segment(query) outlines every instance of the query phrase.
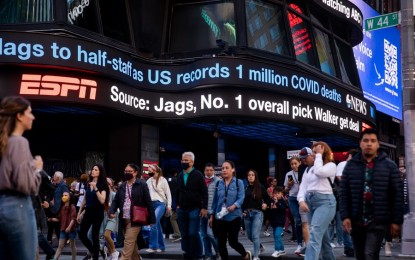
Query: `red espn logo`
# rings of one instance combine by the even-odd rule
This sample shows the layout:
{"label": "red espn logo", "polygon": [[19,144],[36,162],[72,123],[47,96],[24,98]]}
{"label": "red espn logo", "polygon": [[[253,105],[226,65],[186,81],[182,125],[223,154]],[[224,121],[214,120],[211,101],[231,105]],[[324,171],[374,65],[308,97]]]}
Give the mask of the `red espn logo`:
{"label": "red espn logo", "polygon": [[[27,74],[23,74],[22,77],[20,89],[20,94],[29,95],[59,96],[63,97],[67,97],[69,91],[74,91],[79,93],[78,98],[87,98],[91,100],[95,100],[96,96],[97,82],[93,80],[74,78],[75,77],[70,77],[47,75]],[[86,97],[87,93],[87,89],[89,89],[89,97]]]}

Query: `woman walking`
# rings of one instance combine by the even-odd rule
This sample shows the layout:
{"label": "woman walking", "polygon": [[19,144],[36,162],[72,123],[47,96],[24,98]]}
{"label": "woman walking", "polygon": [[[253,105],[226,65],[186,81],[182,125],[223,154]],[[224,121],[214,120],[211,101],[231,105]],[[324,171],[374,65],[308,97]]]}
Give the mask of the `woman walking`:
{"label": "woman walking", "polygon": [[236,178],[235,166],[233,162],[227,159],[222,165],[222,175],[223,179],[218,182],[218,185],[213,198],[212,207],[212,214],[209,221],[210,226],[214,225],[213,228],[214,233],[217,238],[219,251],[222,260],[228,260],[228,251],[226,245],[227,241],[229,241],[229,245],[236,251],[246,260],[252,260],[252,256],[250,251],[245,250],[244,246],[238,241],[238,237],[241,225],[242,213],[241,207],[245,197],[243,181]]}
{"label": "woman walking", "polygon": [[249,170],[247,174],[248,185],[245,191],[245,197],[242,208],[246,231],[248,239],[254,244],[253,259],[255,260],[259,259],[259,254],[264,248],[260,243],[260,235],[264,216],[263,211],[266,210],[270,202],[270,199],[267,192],[265,187],[259,182],[258,173],[254,170]]}
{"label": "woman walking", "polygon": [[165,246],[164,241],[163,232],[160,221],[166,212],[169,215],[171,212],[171,195],[169,186],[167,180],[163,176],[162,169],[157,165],[149,165],[148,169],[150,178],[147,181],[147,183],[151,198],[153,207],[155,212],[156,224],[151,226],[150,238],[149,243],[149,249],[147,249],[147,252],[152,253],[165,251]]}
{"label": "woman walking", "polygon": [[125,167],[124,174],[124,178],[126,181],[122,183],[117,192],[109,210],[110,218],[114,218],[118,208],[120,211],[119,218],[121,226],[123,224],[124,238],[124,247],[121,254],[120,260],[139,260],[141,259],[137,245],[137,237],[143,225],[131,221],[133,206],[137,206],[146,207],[149,214],[147,224],[155,224],[155,215],[151,199],[148,188],[145,182],[140,179],[140,168],[135,164],[130,163]]}
{"label": "woman walking", "polygon": [[333,194],[331,184],[334,180],[336,172],[336,165],[333,161],[331,148],[324,142],[315,142],[312,147],[313,154],[306,158],[306,162],[309,167],[305,172],[302,180],[297,198],[298,198],[300,209],[308,213],[308,217],[310,226],[310,237],[305,256],[305,260],[313,260],[318,259],[321,251],[321,258],[327,260],[334,260],[335,258],[330,243],[330,239],[328,233],[328,227],[335,214],[336,208],[336,200]]}
{"label": "woman walking", "polygon": [[[77,221],[81,223],[79,234],[79,238],[92,255],[93,260],[97,260],[99,256],[99,251],[100,247],[99,240],[99,231],[104,218],[105,207],[108,207],[109,199],[109,188],[107,182],[105,169],[101,164],[97,164],[93,166],[89,180],[88,187],[86,189],[85,197],[80,207],[78,214]],[[92,242],[87,235],[89,230],[92,225]],[[81,216],[85,210],[85,212],[81,222]]]}
{"label": "woman walking", "polygon": [[43,167],[43,162],[40,156],[37,156],[33,159],[27,139],[22,136],[25,130],[31,130],[33,121],[35,118],[32,112],[30,102],[23,98],[18,96],[10,96],[2,99],[0,106],[0,159],[1,157],[0,170],[0,233],[5,235],[0,236],[0,259],[35,259],[36,255],[37,240],[36,219],[30,195],[37,195],[41,180],[40,172]]}

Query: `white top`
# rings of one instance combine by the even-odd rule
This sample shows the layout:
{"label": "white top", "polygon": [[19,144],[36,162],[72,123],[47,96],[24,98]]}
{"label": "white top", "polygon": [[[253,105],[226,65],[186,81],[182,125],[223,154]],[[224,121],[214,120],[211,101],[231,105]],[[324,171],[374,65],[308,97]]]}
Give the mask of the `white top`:
{"label": "white top", "polygon": [[79,191],[80,197],[79,195],[78,201],[76,206],[79,207],[80,207],[84,199],[85,195],[85,184],[80,182],[78,182],[76,188],[77,191]]}
{"label": "white top", "polygon": [[166,204],[168,208],[171,208],[171,204],[172,200],[170,189],[167,181],[164,177],[160,176],[158,183],[158,185],[156,185],[156,180],[152,177],[147,180],[147,183],[152,201],[158,201],[162,202]]}
{"label": "white top", "polygon": [[292,170],[288,172],[287,171],[284,182],[284,186],[287,187],[288,183],[288,176],[292,176],[293,178],[294,183],[290,190],[289,191],[289,196],[297,196],[300,184],[299,181],[298,176],[298,172],[295,172]]}
{"label": "white top", "polygon": [[328,164],[323,165],[322,154],[316,154],[315,157],[314,166],[307,169],[304,173],[297,198],[298,202],[305,201],[305,196],[308,191],[316,191],[323,194],[332,194],[332,188],[328,179],[326,178],[330,177],[333,183],[335,177],[336,171],[336,164],[332,162],[326,163]]}
{"label": "white top", "polygon": [[346,165],[347,161],[344,161],[340,162],[337,166],[336,177],[339,176],[337,177],[341,177],[344,169]]}

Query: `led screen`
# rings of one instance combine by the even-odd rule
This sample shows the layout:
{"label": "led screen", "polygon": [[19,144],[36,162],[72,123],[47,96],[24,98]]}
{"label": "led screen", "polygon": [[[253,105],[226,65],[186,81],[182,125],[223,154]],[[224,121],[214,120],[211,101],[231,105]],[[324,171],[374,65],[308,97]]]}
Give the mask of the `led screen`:
{"label": "led screen", "polygon": [[[400,51],[400,33],[395,27],[391,27],[377,30],[364,32],[364,37],[362,42],[353,48],[355,59],[361,82],[364,96],[375,104],[378,111],[385,113],[400,120],[402,119],[402,87],[401,74]],[[350,0],[362,11],[364,19],[381,15],[364,2],[360,0]]]}
{"label": "led screen", "polygon": [[174,53],[179,52],[186,52],[216,48],[218,47],[216,40],[220,39],[227,42],[230,47],[236,44],[236,34],[234,14],[234,3],[210,3],[208,4],[199,4],[177,5],[173,6],[170,36],[170,52]]}

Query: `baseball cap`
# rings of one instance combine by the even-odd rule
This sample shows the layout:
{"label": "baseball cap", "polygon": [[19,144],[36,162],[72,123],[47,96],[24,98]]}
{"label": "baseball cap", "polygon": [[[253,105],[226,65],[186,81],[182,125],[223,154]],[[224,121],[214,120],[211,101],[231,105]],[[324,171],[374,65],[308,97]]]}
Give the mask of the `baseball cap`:
{"label": "baseball cap", "polygon": [[301,159],[305,159],[307,156],[312,154],[312,150],[308,147],[304,147],[300,150],[299,155],[299,156]]}

